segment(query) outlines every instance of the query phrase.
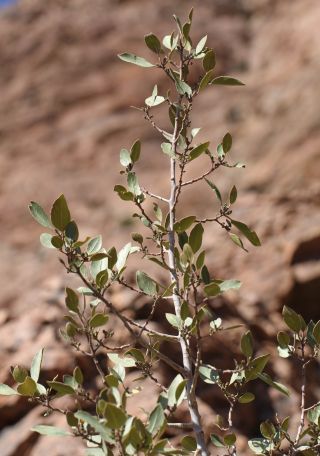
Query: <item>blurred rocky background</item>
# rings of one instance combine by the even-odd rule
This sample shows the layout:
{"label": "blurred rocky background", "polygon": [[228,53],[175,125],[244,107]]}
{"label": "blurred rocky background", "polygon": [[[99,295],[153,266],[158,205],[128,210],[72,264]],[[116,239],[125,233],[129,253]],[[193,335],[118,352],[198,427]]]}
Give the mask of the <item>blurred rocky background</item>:
{"label": "blurred rocky background", "polygon": [[[63,288],[68,282],[55,253],[39,246],[40,231],[26,210],[29,202],[34,199],[48,209],[58,194],[64,193],[83,235],[103,234],[105,247],[121,247],[137,227],[131,217],[130,203],[121,202],[113,192],[114,183],[120,183],[118,156],[121,147],[129,147],[138,136],[143,142],[140,178],[145,186],[166,194],[168,170],[159,148],[160,138],[130,105],[140,106],[160,76],[160,90],[166,90],[166,82],[157,70],[146,70],[122,63],[115,57],[119,52],[130,51],[151,58],[143,43],[143,35],[151,31],[162,37],[173,29],[172,13],[186,15],[192,4],[187,0],[89,0],[22,0],[0,10],[0,234],[1,244],[0,267],[1,294],[0,315],[0,382],[10,382],[9,367],[17,363],[27,365],[39,347],[46,347],[44,377],[67,372],[78,362],[89,377],[95,376],[93,366],[76,357],[60,340],[58,330],[63,318]],[[234,246],[215,226],[210,227],[205,240],[211,270],[217,277],[241,279],[244,283],[240,291],[212,302],[212,309],[227,322],[247,324],[254,334],[260,354],[270,351],[275,354],[274,344],[277,331],[282,328],[281,312],[283,304],[288,304],[309,319],[320,319],[320,82],[320,0],[200,0],[195,2],[194,37],[199,40],[205,32],[217,55],[217,74],[231,74],[246,82],[246,88],[210,87],[198,100],[192,115],[196,126],[202,126],[201,137],[217,145],[227,130],[234,136],[233,160],[246,162],[246,169],[218,171],[214,180],[226,195],[234,181],[240,194],[234,217],[249,223],[260,235],[263,245],[247,254]],[[60,418],[50,417],[45,421],[39,408],[16,397],[0,399],[0,456],[50,456],[83,455],[82,443],[74,439],[44,438],[29,432],[33,424],[43,422],[63,423]],[[242,437],[244,455],[246,437],[258,436],[258,422],[278,412],[281,417],[294,414],[299,384],[295,368],[290,362],[274,357],[268,372],[288,385],[293,395],[288,399],[256,382],[253,386],[258,401],[238,409],[235,424]],[[239,331],[215,336],[204,345],[205,361],[227,366],[238,352]],[[184,197],[180,215],[193,213],[211,215],[216,212],[216,203],[202,184]],[[226,413],[226,405],[215,390],[203,384],[199,391],[206,430],[213,429],[216,414]],[[114,296],[118,307],[130,305],[131,316],[144,320],[150,303],[126,293]],[[308,403],[319,399],[319,366],[314,366],[308,391]],[[149,408],[155,403],[154,387],[146,385],[148,394],[139,396],[139,406]],[[172,374],[163,368],[162,377],[166,383]],[[162,325],[163,313],[161,308],[154,317]],[[120,327],[115,336],[122,340],[125,335]],[[160,108],[159,114],[166,127],[165,117]]]}

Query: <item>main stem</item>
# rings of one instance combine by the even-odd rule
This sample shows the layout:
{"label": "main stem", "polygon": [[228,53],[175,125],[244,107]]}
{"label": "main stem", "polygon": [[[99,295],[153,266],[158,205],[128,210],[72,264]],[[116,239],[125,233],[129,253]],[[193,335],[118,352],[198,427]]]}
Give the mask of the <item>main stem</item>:
{"label": "main stem", "polygon": [[[195,434],[198,449],[201,451],[201,456],[209,456],[209,453],[206,444],[196,397],[193,387],[192,388],[193,383],[192,360],[189,354],[187,342],[183,334],[179,330],[179,341],[181,349],[186,378],[187,382],[186,387],[187,400],[193,429]],[[174,158],[170,158],[170,187],[169,210],[170,221],[169,226],[169,242],[168,259],[170,270],[171,282],[175,284],[172,297],[176,316],[180,318],[181,302],[179,294],[179,280],[174,252],[175,248],[175,237],[174,224],[176,220],[175,213],[175,203],[177,187],[176,178],[176,162]],[[174,132],[172,142],[172,150],[175,151],[178,137],[178,131],[179,111],[178,108],[175,120]]]}

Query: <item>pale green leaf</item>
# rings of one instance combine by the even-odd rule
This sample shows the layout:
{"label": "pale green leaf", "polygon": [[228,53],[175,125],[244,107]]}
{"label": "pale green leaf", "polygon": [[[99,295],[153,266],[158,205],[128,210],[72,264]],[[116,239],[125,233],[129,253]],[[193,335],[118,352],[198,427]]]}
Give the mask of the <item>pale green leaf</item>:
{"label": "pale green leaf", "polygon": [[123,53],[118,55],[119,58],[124,61],[130,63],[143,67],[154,67],[155,65],[149,62],[145,59],[134,54],[130,53]]}

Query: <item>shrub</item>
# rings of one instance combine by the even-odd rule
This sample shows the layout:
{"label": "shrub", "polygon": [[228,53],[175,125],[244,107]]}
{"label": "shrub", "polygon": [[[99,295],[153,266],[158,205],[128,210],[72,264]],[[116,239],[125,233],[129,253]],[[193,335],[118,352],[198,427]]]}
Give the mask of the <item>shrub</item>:
{"label": "shrub", "polygon": [[[221,390],[229,409],[227,416],[212,425],[220,431],[210,435],[211,444],[224,450],[227,455],[237,455],[237,439],[233,426],[233,412],[236,405],[244,408],[256,398],[249,390],[251,381],[262,381],[286,395],[290,393],[285,386],[271,378],[265,371],[270,354],[255,356],[252,332],[246,331],[239,342],[243,357],[226,371],[203,362],[201,347],[203,337],[214,337],[217,332],[234,329],[225,326],[220,317],[213,314],[208,302],[226,291],[240,288],[239,280],[213,278],[206,265],[206,253],[202,246],[203,232],[208,224],[215,224],[226,233],[226,242],[232,241],[237,248],[247,251],[247,245],[260,246],[259,236],[243,222],[232,218],[232,208],[237,199],[237,188],[233,186],[226,201],[210,177],[221,168],[244,168],[243,163],[233,163],[230,157],[233,137],[227,132],[215,151],[208,142],[197,143],[198,128],[193,127],[190,116],[196,98],[205,90],[218,85],[239,86],[244,84],[233,77],[215,75],[215,53],[207,44],[206,35],[194,46],[190,36],[193,11],[184,24],[174,15],[177,30],[160,41],[154,34],[145,35],[145,43],[154,54],[154,63],[130,53],[119,54],[121,60],[146,68],[154,67],[164,72],[172,86],[166,95],[159,93],[157,84],[140,109],[144,117],[162,138],[161,150],[167,157],[170,170],[168,177],[168,197],[155,194],[139,182],[136,165],[141,158],[141,143],[137,139],[130,149],[120,150],[121,175],[124,181],[113,188],[120,199],[131,202],[135,208],[133,216],[140,221],[143,232],[132,233],[132,240],[117,252],[116,247],[104,248],[101,236],[80,240],[78,227],[71,215],[64,194],[54,202],[49,217],[38,203],[32,202],[29,208],[36,221],[51,232],[40,235],[40,241],[46,247],[56,249],[61,255],[60,261],[67,272],[77,276],[82,285],[76,290],[66,288],[65,304],[68,314],[60,335],[77,351],[93,360],[102,387],[93,395],[80,368],[76,367],[72,374],[39,383],[43,349],[35,355],[30,370],[15,365],[11,373],[17,386],[0,385],[0,395],[22,395],[51,412],[65,414],[69,431],[44,424],[34,426],[33,430],[44,435],[74,435],[87,441],[87,455],[163,455],[186,454],[209,455],[209,444],[204,432],[198,405],[197,390],[203,382]],[[285,306],[282,314],[289,332],[278,332],[279,356],[297,358],[301,380],[300,420],[297,428],[288,432],[290,417],[275,417],[274,422],[264,421],[260,426],[262,436],[249,441],[249,447],[256,455],[301,454],[308,456],[319,454],[320,442],[319,420],[320,408],[318,403],[306,408],[306,370],[309,364],[318,357],[320,346],[320,322],[306,324],[303,317]],[[220,207],[218,213],[203,219],[187,214],[180,218],[176,216],[182,194],[187,187],[202,182]],[[134,389],[126,380],[128,370],[133,368],[143,385],[143,379],[149,378],[158,386],[159,394],[153,409],[146,411],[145,421],[129,414],[126,406],[128,398],[134,394]],[[144,324],[129,317],[113,303],[111,289],[119,285],[135,294],[144,295],[152,302],[151,311]],[[136,270],[136,284],[127,280],[127,258],[137,255],[155,264],[165,272],[167,281],[160,281],[141,270]],[[172,329],[166,333],[153,329],[151,324],[156,307],[164,300],[171,303],[172,311],[164,316]],[[176,374],[170,385],[162,385],[157,378],[157,362],[166,363]],[[166,132],[155,120],[154,113],[160,104],[166,105],[172,129]],[[117,346],[112,328],[113,319],[118,319],[128,333],[128,344]],[[187,180],[185,174],[195,160],[206,160],[208,167],[201,175]],[[178,363],[162,351],[163,341],[179,346],[182,363]],[[190,421],[182,423],[172,422],[172,414],[185,402],[189,410]],[[180,429],[183,435],[177,449],[164,436],[170,426]],[[57,408],[55,399],[70,396],[75,399],[73,408]],[[194,85],[190,83],[189,72],[192,65],[200,66],[202,75]],[[147,200],[153,200],[153,212],[146,204]]]}

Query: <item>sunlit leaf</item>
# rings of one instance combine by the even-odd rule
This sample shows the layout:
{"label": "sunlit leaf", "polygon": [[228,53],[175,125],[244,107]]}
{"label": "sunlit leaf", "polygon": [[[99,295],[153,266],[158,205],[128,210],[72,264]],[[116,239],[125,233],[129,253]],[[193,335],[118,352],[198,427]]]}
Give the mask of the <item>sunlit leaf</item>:
{"label": "sunlit leaf", "polygon": [[145,59],[134,54],[130,53],[123,53],[118,55],[119,58],[124,61],[130,63],[143,67],[154,67],[155,65],[149,62]]}

